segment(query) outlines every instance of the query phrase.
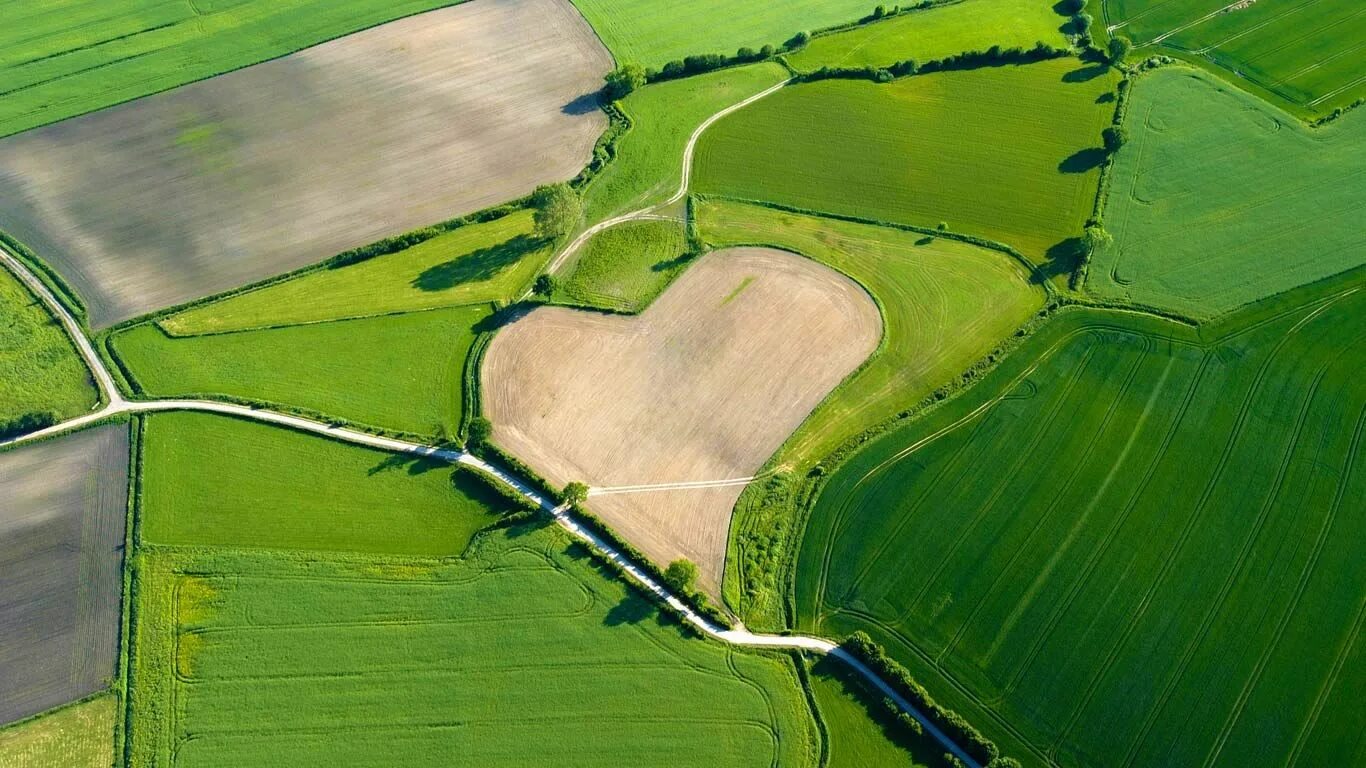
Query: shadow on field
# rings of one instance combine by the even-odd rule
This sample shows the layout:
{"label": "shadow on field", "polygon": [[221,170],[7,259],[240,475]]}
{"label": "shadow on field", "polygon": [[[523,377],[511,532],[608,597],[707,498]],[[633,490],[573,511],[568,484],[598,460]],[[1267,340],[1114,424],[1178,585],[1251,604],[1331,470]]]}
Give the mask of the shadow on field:
{"label": "shadow on field", "polygon": [[1108,91],[1097,96],[1094,103],[1101,104],[1114,103],[1116,100],[1116,93]]}
{"label": "shadow on field", "polygon": [[451,467],[449,462],[437,458],[410,454],[396,453],[387,456],[379,463],[366,472],[368,476],[373,476],[382,472],[395,471],[406,467],[408,474],[412,476],[420,475],[438,469]]}
{"label": "shadow on field", "polygon": [[1070,237],[1050,247],[1045,254],[1046,261],[1037,268],[1031,277],[1031,282],[1042,283],[1057,276],[1071,274],[1081,265],[1084,253],[1084,245],[1081,237]]}
{"label": "shadow on field", "polygon": [[1089,81],[1106,74],[1108,67],[1103,65],[1090,65],[1064,73],[1061,79],[1066,83],[1080,83]]}
{"label": "shadow on field", "polygon": [[472,330],[477,333],[493,332],[520,319],[528,314],[540,305],[534,302],[521,302],[501,308],[481,319],[472,326]]}
{"label": "shadow on field", "polygon": [[1076,174],[1085,173],[1100,167],[1108,156],[1104,149],[1094,147],[1080,150],[1065,159],[1059,164],[1058,169],[1061,173]]}
{"label": "shadow on field", "polygon": [[657,273],[669,271],[682,266],[686,264],[694,258],[695,254],[687,252],[672,258],[657,262],[651,266],[651,271]]}
{"label": "shadow on field", "polygon": [[620,626],[626,624],[639,624],[655,613],[655,607],[633,594],[628,593],[621,602],[608,611],[602,623],[607,626]]}
{"label": "shadow on field", "polygon": [[578,97],[566,104],[562,108],[562,112],[567,115],[578,116],[590,113],[599,109],[599,97],[597,92],[589,92]]}
{"label": "shadow on field", "polygon": [[429,268],[413,279],[412,286],[430,292],[445,290],[464,283],[490,279],[543,244],[542,240],[526,235],[520,235],[501,244],[477,250]]}
{"label": "shadow on field", "polygon": [[916,731],[892,712],[882,696],[871,691],[863,680],[852,673],[850,669],[827,656],[819,658],[809,667],[812,677],[821,681],[837,685],[844,694],[864,707],[869,718],[877,725],[888,740],[913,756],[914,764],[936,767],[949,764],[938,756],[942,751],[932,738]]}

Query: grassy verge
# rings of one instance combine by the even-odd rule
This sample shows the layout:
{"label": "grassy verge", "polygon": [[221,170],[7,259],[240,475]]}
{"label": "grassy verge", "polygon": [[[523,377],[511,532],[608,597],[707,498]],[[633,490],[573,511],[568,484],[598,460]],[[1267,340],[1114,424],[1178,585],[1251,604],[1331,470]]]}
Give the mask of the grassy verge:
{"label": "grassy verge", "polygon": [[653,301],[689,263],[690,257],[681,222],[639,221],[626,223],[600,232],[583,246],[568,277],[560,283],[552,299],[557,302],[632,313],[641,311]]}
{"label": "grassy verge", "polygon": [[57,421],[83,414],[99,401],[98,394],[90,375],[65,330],[40,301],[6,269],[0,268],[0,348],[0,424],[36,412],[51,412]]}

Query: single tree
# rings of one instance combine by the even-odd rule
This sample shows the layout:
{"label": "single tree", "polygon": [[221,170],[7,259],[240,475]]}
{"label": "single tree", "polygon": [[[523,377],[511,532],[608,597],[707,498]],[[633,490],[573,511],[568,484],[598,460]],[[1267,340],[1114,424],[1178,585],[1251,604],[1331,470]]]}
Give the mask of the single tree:
{"label": "single tree", "polygon": [[1089,14],[1083,13],[1079,13],[1073,16],[1073,33],[1081,37],[1089,37],[1091,28],[1093,23],[1093,19]]}
{"label": "single tree", "polygon": [[1113,243],[1113,238],[1100,223],[1090,224],[1085,228],[1082,240],[1084,252],[1087,257],[1093,256],[1096,252],[1105,248]]}
{"label": "single tree", "polygon": [[1102,137],[1105,149],[1111,153],[1117,152],[1128,140],[1127,130],[1121,126],[1111,126],[1106,128],[1102,132]]}
{"label": "single tree", "polygon": [[555,277],[547,273],[543,273],[536,278],[533,285],[532,292],[536,295],[548,298],[553,294],[557,284]]}
{"label": "single tree", "polygon": [[1122,35],[1116,35],[1111,37],[1107,45],[1108,54],[1112,63],[1120,63],[1128,54],[1132,49],[1132,42],[1126,37]]}
{"label": "single tree", "polygon": [[796,34],[785,43],[785,47],[791,51],[797,50],[807,45],[811,38],[809,32],[803,31]]}
{"label": "single tree", "polygon": [[678,559],[669,564],[664,575],[665,584],[673,591],[687,595],[693,592],[698,573],[698,569],[695,563],[687,559]]}
{"label": "single tree", "polygon": [[642,67],[636,64],[625,64],[610,72],[605,77],[605,83],[604,92],[607,98],[613,101],[623,98],[646,84],[646,73]]}
{"label": "single tree", "polygon": [[567,484],[563,490],[561,495],[564,502],[571,505],[577,505],[583,503],[588,497],[589,487],[584,483],[575,481]]}
{"label": "single tree", "polygon": [[1062,0],[1056,8],[1064,15],[1071,16],[1081,12],[1086,7],[1086,0]]}
{"label": "single tree", "polygon": [[532,201],[535,211],[533,217],[537,233],[542,237],[548,239],[556,239],[568,233],[578,222],[581,215],[581,202],[578,196],[568,184],[562,183],[540,186],[533,192]]}
{"label": "single tree", "polygon": [[468,429],[468,442],[471,447],[480,447],[487,444],[492,435],[493,426],[490,420],[484,417],[477,417],[471,420]]}

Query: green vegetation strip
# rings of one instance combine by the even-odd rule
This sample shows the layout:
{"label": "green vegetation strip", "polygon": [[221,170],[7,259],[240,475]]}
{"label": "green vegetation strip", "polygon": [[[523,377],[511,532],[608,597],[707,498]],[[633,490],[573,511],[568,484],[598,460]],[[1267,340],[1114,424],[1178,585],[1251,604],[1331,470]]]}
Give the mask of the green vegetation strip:
{"label": "green vegetation strip", "polygon": [[1091,210],[1103,154],[1100,135],[1114,111],[1106,95],[1115,87],[1115,76],[1104,67],[1059,58],[1025,66],[1001,66],[909,77],[887,84],[836,79],[790,87],[720,120],[699,143],[695,187],[701,192],[928,227],[944,223],[949,229],[1007,243],[1062,275],[1072,270],[1074,244]]}
{"label": "green vegetation strip", "polygon": [[0,764],[10,768],[51,768],[56,765],[65,768],[107,768],[114,763],[114,736],[118,702],[116,696],[106,694],[0,729]]}
{"label": "green vegetation strip", "polygon": [[33,413],[50,414],[59,421],[86,413],[99,399],[91,378],[64,329],[39,300],[6,269],[0,265],[0,425]]}
{"label": "green vegetation strip", "polygon": [[583,246],[572,271],[553,296],[554,301],[624,312],[639,312],[649,305],[690,262],[682,222],[662,221],[634,221],[604,230],[596,235]]}
{"label": "green vegetation strip", "polygon": [[153,0],[118,0],[93,4],[84,0],[54,0],[38,3],[7,2],[0,44],[0,137],[109,106],[275,57],[390,20],[455,3],[450,0],[252,0],[170,3]]}
{"label": "green vegetation strip", "polygon": [[490,531],[463,560],[445,563],[366,559],[305,560],[265,555],[150,552],[141,564],[131,764],[191,767],[325,762],[333,765],[426,764],[505,766],[568,764],[664,766],[815,765],[820,743],[791,659],[783,655],[756,655],[693,639],[643,597],[599,573],[586,550],[557,528],[519,527]]}
{"label": "green vegetation strip", "polygon": [[811,71],[824,67],[883,67],[908,59],[924,60],[937,59],[970,50],[987,49],[992,46],[1030,48],[1038,41],[1061,46],[1066,42],[1059,28],[1066,21],[1050,8],[1050,4],[1039,0],[964,0],[908,13],[847,31],[815,38],[804,48],[787,56],[788,62],[799,71]]}
{"label": "green vegetation strip", "polygon": [[1366,121],[1355,117],[1312,129],[1201,72],[1174,66],[1140,76],[1131,91],[1126,123],[1132,138],[1115,158],[1105,222],[1116,242],[1093,257],[1088,287],[1101,296],[1152,305],[1198,317],[1215,316],[1254,300],[1366,263],[1366,230],[1362,226],[1362,211],[1366,209]]}
{"label": "green vegetation strip", "polygon": [[228,417],[194,413],[170,413],[147,416],[143,447],[141,534],[146,543],[161,544],[368,552],[451,557],[464,551],[476,532],[492,524],[509,505],[478,480],[454,473],[449,464],[343,444],[328,439]]}
{"label": "green vegetation strip", "polygon": [[1354,707],[1366,678],[1359,632],[1366,589],[1354,576],[1360,560],[1356,545],[1366,527],[1366,473],[1360,448],[1366,425],[1366,390],[1359,384],[1366,353],[1359,330],[1366,317],[1361,271],[1260,304],[1201,331],[1145,315],[1093,309],[1064,310],[969,393],[876,440],[833,473],[813,506],[796,574],[799,628],[834,637],[864,629],[948,705],[998,742],[1003,752],[1070,764],[1172,765],[1261,763],[1354,764],[1366,758]]}

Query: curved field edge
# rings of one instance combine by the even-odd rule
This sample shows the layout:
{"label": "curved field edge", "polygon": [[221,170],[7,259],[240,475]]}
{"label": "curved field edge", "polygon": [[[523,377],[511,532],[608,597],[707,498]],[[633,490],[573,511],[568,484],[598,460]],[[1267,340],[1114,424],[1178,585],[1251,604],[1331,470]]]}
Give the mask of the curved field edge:
{"label": "curved field edge", "polygon": [[[1341,718],[1335,727],[1327,715],[1319,716],[1324,697],[1329,696],[1328,688],[1318,693],[1318,704],[1305,698],[1314,692],[1305,693],[1303,684],[1290,685],[1285,676],[1290,668],[1285,667],[1288,650],[1273,657],[1272,650],[1275,646],[1257,646],[1240,655],[1236,651],[1243,647],[1242,641],[1213,656],[1208,652],[1198,655],[1196,643],[1183,650],[1173,649],[1168,661],[1154,672],[1159,681],[1150,691],[1121,693],[1111,684],[1106,693],[1096,694],[1095,685],[1088,688],[1082,679],[1060,684],[1059,690],[1069,691],[1068,701],[1077,702],[1076,690],[1085,690],[1074,718],[1080,718],[1081,708],[1094,700],[1098,706],[1110,706],[1110,722],[1123,722],[1129,749],[1128,757],[1115,753],[1095,752],[1099,745],[1121,737],[1106,730],[1101,724],[1086,719],[1072,720],[1068,726],[1081,728],[1078,737],[1084,739],[1081,746],[1054,733],[1054,738],[1041,738],[1037,728],[1030,725],[1037,715],[1031,715],[1049,703],[1046,696],[1043,702],[1029,705],[1022,712],[1017,701],[1008,714],[1000,709],[1006,705],[982,692],[996,689],[1003,684],[998,677],[986,678],[985,673],[959,657],[960,652],[950,652],[955,643],[964,642],[963,654],[985,654],[986,659],[1000,656],[1017,661],[1023,653],[1026,659],[1035,659],[1040,652],[1070,654],[1071,663],[1045,664],[1052,672],[1052,678],[1075,678],[1072,668],[1081,667],[1095,658],[1094,652],[1105,640],[1102,637],[1089,636],[1084,631],[1066,641],[1065,649],[1052,642],[1045,644],[1045,638],[1039,637],[1028,650],[1016,644],[1002,643],[1001,633],[1009,633],[1022,620],[1037,621],[1037,612],[1026,613],[1024,608],[1016,607],[1005,616],[995,642],[983,642],[979,632],[965,634],[969,624],[958,625],[961,628],[955,633],[955,625],[940,617],[934,626],[944,625],[948,628],[927,634],[923,628],[914,631],[912,639],[902,633],[898,619],[885,617],[887,610],[897,611],[899,603],[889,603],[877,593],[859,594],[857,605],[838,599],[824,610],[812,601],[828,599],[824,583],[827,569],[820,562],[828,563],[829,551],[834,534],[830,515],[820,511],[812,514],[804,542],[795,588],[799,605],[799,625],[803,630],[824,628],[827,632],[866,629],[895,652],[897,656],[933,690],[935,695],[966,714],[1000,743],[1005,753],[1027,754],[1024,750],[1029,748],[1040,763],[1109,762],[1122,759],[1133,759],[1136,755],[1142,756],[1138,764],[1160,763],[1169,759],[1186,762],[1206,754],[1204,751],[1179,753],[1183,756],[1174,758],[1156,756],[1153,750],[1159,741],[1169,745],[1174,737],[1168,731],[1175,729],[1180,731],[1179,740],[1183,750],[1211,750],[1210,755],[1229,754],[1229,759],[1247,758],[1244,746],[1263,738],[1261,734],[1255,738],[1246,733],[1248,724],[1237,718],[1244,708],[1261,707],[1254,711],[1265,712],[1268,694],[1278,698],[1293,693],[1299,703],[1298,713],[1313,713],[1313,718],[1298,737],[1284,733],[1287,726],[1299,727],[1299,721],[1279,720],[1264,725],[1274,726],[1280,748],[1293,742],[1297,754],[1302,750],[1317,755],[1325,747],[1319,742],[1306,742],[1306,733],[1313,729],[1313,721],[1326,735],[1323,738],[1334,739],[1343,735]],[[1052,348],[1080,327],[1099,322],[1101,326],[1113,325],[1116,329],[1135,330],[1156,335],[1156,338],[1171,338],[1175,343],[1196,350],[1208,350],[1204,355],[1209,366],[1217,357],[1221,364],[1236,361],[1232,348],[1227,346],[1272,322],[1288,328],[1293,323],[1292,333],[1336,306],[1347,307],[1347,302],[1354,302],[1353,306],[1361,307],[1359,292],[1363,289],[1362,272],[1336,277],[1294,293],[1273,298],[1229,318],[1228,321],[1201,330],[1130,312],[1115,312],[1114,310],[1064,309],[1021,349],[986,378],[981,385],[928,414],[904,430],[920,440],[908,440],[890,436],[880,443],[890,441],[898,445],[907,444],[907,447],[887,462],[884,465],[942,433],[946,435],[953,429],[982,431],[982,440],[992,439],[991,426],[977,415],[1001,398],[1035,398],[1034,387],[1023,377],[1041,363],[1036,354],[1043,347]],[[1283,584],[1278,582],[1274,591],[1291,599],[1282,614],[1270,613],[1270,621],[1238,633],[1240,637],[1274,637],[1273,643],[1278,642],[1289,625],[1294,607],[1301,602],[1300,596],[1323,609],[1323,576],[1317,579],[1318,591],[1303,592],[1314,573],[1313,565],[1318,559],[1326,538],[1318,536],[1318,543],[1311,550],[1307,549],[1314,535],[1309,526],[1300,532],[1283,530],[1292,521],[1273,517],[1268,526],[1279,526],[1280,537],[1304,542],[1299,551],[1310,554],[1295,554],[1295,557],[1308,557],[1301,576],[1290,576]],[[1185,687],[1176,683],[1189,668],[1194,676],[1213,663],[1216,666],[1234,663],[1226,660],[1234,659],[1240,672],[1227,671],[1242,686],[1242,673],[1250,675],[1248,684],[1238,693],[1236,687],[1231,692],[1226,684],[1219,690],[1220,698],[1197,703],[1191,699],[1190,677]],[[1236,568],[1228,574],[1222,591],[1220,592],[1220,606],[1225,596],[1230,594],[1245,607],[1249,599],[1259,600],[1256,585],[1243,586],[1233,578],[1251,550],[1247,549],[1266,519],[1266,506],[1256,522],[1248,522],[1251,532],[1238,536],[1247,538]],[[914,524],[901,518],[888,518],[886,522],[877,517],[880,507],[875,504],[860,514],[873,518],[860,523],[860,530],[867,529],[867,535],[891,545],[894,538],[886,530],[887,524],[901,519],[900,525]],[[1180,619],[1187,633],[1196,631],[1194,625],[1203,621],[1200,637],[1208,631],[1216,613],[1224,616],[1220,625],[1227,629],[1231,608],[1226,611],[1212,608],[1207,619],[1204,612],[1193,612],[1190,617]],[[1339,663],[1352,646],[1315,647],[1315,667],[1321,670],[1332,667],[1335,653]],[[1019,667],[1019,671],[1006,674],[1011,678],[1005,695],[1023,680],[1023,684],[1040,685],[1039,676],[1044,673],[1030,666]],[[867,468],[867,461],[857,455],[834,472],[828,483],[842,483],[846,487],[848,478],[841,479],[855,465]],[[1057,605],[1068,605],[1075,597],[1076,605],[1106,605],[1104,595],[1088,595],[1087,599],[1076,598],[1077,591],[1085,588],[1086,582],[1079,582],[1067,599],[1070,602]],[[1124,714],[1114,709],[1133,697],[1148,702],[1146,705],[1154,708]],[[1018,558],[1022,550],[1018,542],[999,541],[1000,558]],[[1038,580],[1051,573],[1053,561],[1063,557],[1074,536],[1066,537],[1058,553],[1040,569],[1045,576],[1036,576]],[[1030,448],[1015,446],[1024,453],[1017,461],[1028,461],[1032,456],[1053,454],[1044,446]],[[923,567],[917,565],[907,576],[935,573],[934,558],[926,558]],[[931,500],[934,487],[919,482],[913,494]],[[1104,543],[1087,556],[1092,564],[1087,566],[1089,570],[1109,545]],[[1340,448],[1346,444],[1342,441],[1351,437],[1352,413],[1347,414],[1346,436],[1335,440]],[[1356,684],[1349,677],[1338,686],[1336,696],[1349,695],[1344,692]],[[1159,372],[1158,389],[1154,389],[1148,400],[1150,410],[1155,403],[1156,393],[1168,374]],[[1064,462],[1058,470],[1063,476],[1058,482],[1066,482],[1066,476],[1073,471],[1071,462]],[[1265,474],[1252,468],[1252,473],[1246,478],[1260,485]],[[1140,451],[1151,451],[1160,441],[1139,441]],[[1325,506],[1346,511],[1349,508],[1340,506],[1343,499],[1341,486],[1337,502],[1331,502]],[[948,538],[969,536],[969,533],[957,533],[958,525],[949,526]],[[1334,380],[1337,387],[1349,387],[1339,369]],[[1189,387],[1193,393],[1196,383],[1187,385],[1174,378],[1170,387]],[[1226,711],[1217,708],[1237,700],[1234,710],[1225,717]],[[934,608],[937,611],[947,610],[952,617],[955,610],[952,603]],[[936,541],[940,537],[923,531],[913,535]],[[912,552],[901,552],[901,556],[913,558],[918,565],[922,560]],[[1198,549],[1209,550],[1209,532]],[[1355,441],[1351,453],[1346,454],[1349,468],[1355,455]],[[1299,422],[1302,426],[1304,415],[1309,413],[1309,404],[1304,405]],[[895,487],[879,488],[880,493],[897,493]],[[1350,616],[1338,624],[1350,631]],[[1319,421],[1326,417],[1321,407],[1314,412]],[[1189,716],[1192,709],[1209,715],[1204,717]],[[884,451],[876,442],[865,451]],[[1156,419],[1149,429],[1161,429],[1161,419]],[[1081,525],[1089,513],[1083,513],[1074,525]],[[1303,626],[1290,634],[1303,638]],[[1351,411],[1353,401],[1344,402],[1341,407]],[[1216,674],[1210,680],[1225,680],[1226,674]],[[1342,614],[1343,605],[1340,599],[1334,611]],[[1321,321],[1318,326],[1320,335],[1328,332]],[[1104,406],[1106,400],[1098,395],[1096,399],[1099,406]],[[1252,682],[1265,677],[1261,689]],[[970,471],[966,463],[954,472]],[[1191,499],[1200,496],[1198,489],[1192,489]],[[1063,607],[1054,608],[1054,617],[1065,615],[1058,613]],[[1110,488],[1110,478],[1098,488]],[[1359,386],[1355,388],[1357,400],[1362,395]],[[913,461],[931,462],[933,458],[921,458]],[[1303,469],[1297,471],[1300,481],[1304,479]],[[1314,379],[1310,392],[1318,386],[1319,381]],[[1129,449],[1119,452],[1121,462]],[[824,497],[814,503],[818,507],[825,502]],[[965,476],[964,483],[971,483],[971,474]],[[1330,464],[1342,459],[1325,458]],[[1299,405],[1286,405],[1287,412]],[[1128,478],[1115,485],[1129,484]],[[1117,642],[1129,636],[1127,630]],[[972,608],[974,618],[980,608]],[[1143,418],[1135,429],[1142,429]],[[877,470],[869,474],[870,483]],[[1357,437],[1360,437],[1360,422],[1358,422]],[[988,537],[989,531],[983,531],[980,535]],[[1340,565],[1341,553],[1335,557]],[[886,582],[890,576],[878,577]],[[1273,555],[1260,555],[1263,560]],[[1184,705],[1173,703],[1178,698]],[[1274,694],[1264,686],[1272,686]],[[1133,437],[1129,437],[1131,447],[1134,443]],[[885,592],[886,584],[878,588]],[[1150,703],[1160,695],[1155,705]],[[1188,714],[1178,717],[1178,711]],[[1167,733],[1159,739],[1157,733]],[[1100,364],[1099,356],[1093,364]],[[1255,569],[1259,574],[1263,565]],[[917,579],[933,577],[914,576]],[[1076,505],[1077,510],[1086,505]],[[1073,508],[1063,504],[1063,509]],[[1223,575],[1216,576],[1217,579],[1224,579]],[[1093,551],[1089,546],[1086,550],[1089,553]],[[824,488],[828,492],[833,485]],[[1273,528],[1267,528],[1267,536]],[[1154,608],[1155,612],[1161,612],[1160,608]],[[1279,565],[1277,567],[1299,567]],[[1181,587],[1188,590],[1195,587]]]}
{"label": "curved field edge", "polygon": [[744,490],[732,518],[723,588],[727,603],[754,626],[783,627],[780,579],[800,534],[799,509],[808,473],[838,448],[899,417],[937,389],[977,374],[965,372],[994,356],[994,349],[1043,305],[1046,294],[1023,264],[1010,256],[966,243],[890,228],[789,213],[755,205],[704,199],[695,206],[699,231],[710,246],[766,245],[797,253],[838,270],[862,286],[874,300],[883,318],[883,336],[876,351],[811,413],[766,464],[766,476]]}
{"label": "curved field edge", "polygon": [[1202,72],[1183,67],[1164,67],[1139,75],[1130,89],[1126,120],[1131,139],[1115,156],[1104,217],[1115,243],[1095,253],[1086,288],[1105,299],[1136,302],[1203,318],[1218,317],[1250,302],[1360,265],[1366,245],[1357,214],[1366,203],[1366,166],[1358,149],[1366,132],[1366,123],[1358,115],[1310,129],[1282,112]]}
{"label": "curved field edge", "polygon": [[99,403],[100,398],[90,373],[65,330],[44,304],[4,266],[0,264],[0,315],[6,320],[0,327],[0,424],[31,413],[50,413],[58,421],[83,414]]}

